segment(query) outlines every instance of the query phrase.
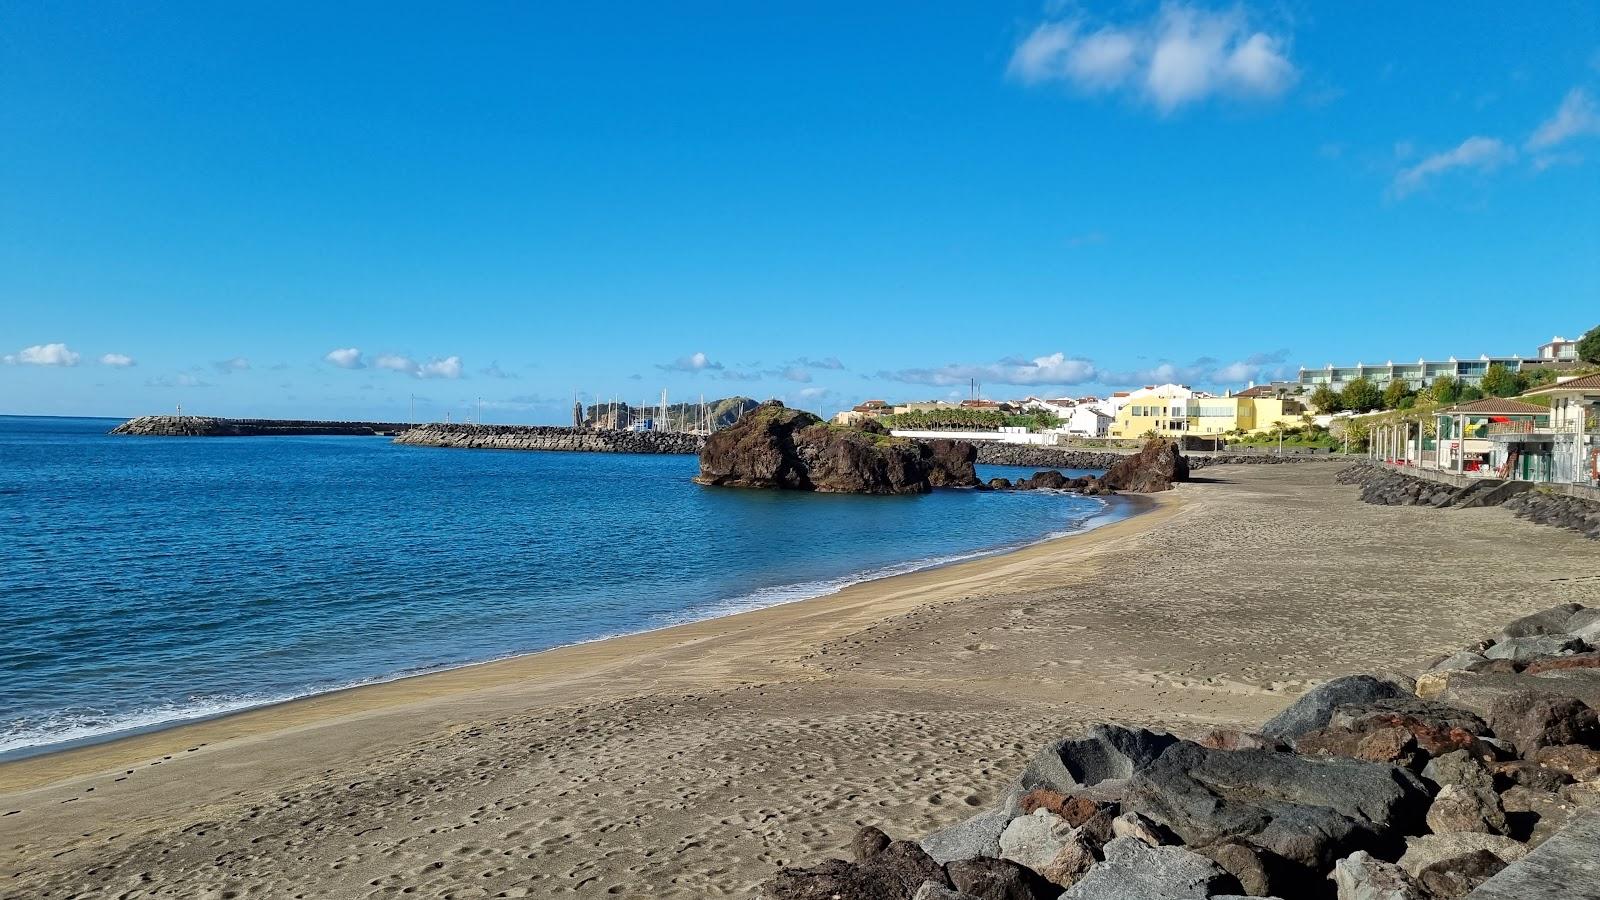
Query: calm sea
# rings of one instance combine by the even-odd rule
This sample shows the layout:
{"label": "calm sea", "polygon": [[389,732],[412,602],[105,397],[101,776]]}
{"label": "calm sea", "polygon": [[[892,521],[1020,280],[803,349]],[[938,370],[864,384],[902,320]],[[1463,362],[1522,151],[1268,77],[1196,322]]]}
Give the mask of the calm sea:
{"label": "calm sea", "polygon": [[[382,438],[146,438],[106,436],[116,420],[0,417],[0,757],[13,757],[337,688],[706,618],[823,594],[866,579],[946,563],[1079,529],[1109,514],[1103,502],[1074,496],[943,491],[921,497],[856,497],[703,488],[690,482],[697,465],[692,457],[467,451],[397,446]],[[985,477],[1017,471],[985,466]]]}

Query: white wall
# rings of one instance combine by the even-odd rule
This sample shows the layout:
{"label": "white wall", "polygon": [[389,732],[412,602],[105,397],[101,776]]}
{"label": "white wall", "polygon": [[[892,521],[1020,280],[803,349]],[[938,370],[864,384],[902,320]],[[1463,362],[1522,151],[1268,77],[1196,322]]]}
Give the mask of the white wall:
{"label": "white wall", "polygon": [[913,438],[921,440],[943,439],[973,441],[984,441],[1034,445],[1054,445],[1057,441],[1057,435],[1050,433],[1032,433],[1025,431],[960,431],[891,429],[892,436]]}

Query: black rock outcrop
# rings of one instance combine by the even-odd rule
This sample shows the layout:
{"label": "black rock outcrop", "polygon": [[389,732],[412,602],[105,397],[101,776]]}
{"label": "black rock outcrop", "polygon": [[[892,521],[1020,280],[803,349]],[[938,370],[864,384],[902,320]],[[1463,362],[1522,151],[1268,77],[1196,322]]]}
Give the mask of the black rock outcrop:
{"label": "black rock outcrop", "polygon": [[695,481],[708,485],[869,494],[924,494],[936,486],[979,487],[974,467],[976,451],[969,443],[943,440],[925,443],[869,430],[830,425],[808,412],[787,408],[779,401],[769,401],[742,416],[738,422],[708,437],[700,454],[700,472]]}

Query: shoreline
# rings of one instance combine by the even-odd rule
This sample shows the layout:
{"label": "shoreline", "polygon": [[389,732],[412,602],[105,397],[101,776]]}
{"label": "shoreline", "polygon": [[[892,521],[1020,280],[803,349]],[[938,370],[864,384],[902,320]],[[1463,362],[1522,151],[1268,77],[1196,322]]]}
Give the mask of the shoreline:
{"label": "shoreline", "polygon": [[[1025,543],[974,551],[950,561],[936,562],[907,571],[863,578],[829,591],[743,610],[476,661],[384,676],[355,684],[209,714],[166,721],[48,745],[18,748],[14,755],[0,756],[0,800],[9,794],[47,788],[58,782],[94,775],[103,756],[106,770],[134,764],[137,760],[187,751],[188,745],[214,746],[221,741],[248,739],[272,731],[280,718],[294,721],[294,727],[312,726],[341,716],[360,714],[362,699],[384,708],[398,695],[424,702],[457,692],[491,688],[520,668],[545,669],[531,660],[546,657],[553,668],[561,666],[569,652],[578,664],[606,654],[603,648],[615,641],[618,655],[636,648],[622,646],[625,642],[658,637],[644,643],[653,649],[673,640],[671,632],[694,629],[694,640],[715,639],[715,623],[729,623],[730,630],[745,627],[742,618],[837,598],[847,603],[855,598],[843,596],[854,591],[897,593],[900,580],[1011,559],[1033,550],[1050,551],[1117,526],[1132,523],[1178,501],[1175,491],[1159,495],[1119,494],[1101,498],[1103,508],[1086,516],[1071,533],[1050,533]],[[462,675],[462,684],[438,682],[434,691],[411,683]],[[957,577],[983,579],[985,572],[976,569]],[[305,704],[305,716],[294,715]],[[592,653],[574,652],[595,647]]]}
{"label": "shoreline", "polygon": [[[668,900],[747,897],[780,868],[841,854],[861,825],[881,826],[897,838],[934,832],[997,802],[1040,745],[1109,721],[1194,738],[1216,728],[1256,728],[1313,685],[1352,672],[1407,672],[1521,615],[1567,602],[1600,607],[1590,545],[1583,537],[1523,522],[1496,508],[1440,510],[1363,504],[1327,465],[1223,467],[1152,501],[1151,512],[1023,550],[853,586],[830,596],[318,697],[0,766],[0,864],[9,874],[0,896],[303,896],[309,900],[396,896],[659,897]],[[1391,566],[1395,546],[1430,565]]]}

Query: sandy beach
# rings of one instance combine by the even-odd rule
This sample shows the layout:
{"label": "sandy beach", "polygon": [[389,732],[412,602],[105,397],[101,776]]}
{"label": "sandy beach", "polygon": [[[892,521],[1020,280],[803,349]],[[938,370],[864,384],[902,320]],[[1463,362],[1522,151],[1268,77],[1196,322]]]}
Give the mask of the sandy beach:
{"label": "sandy beach", "polygon": [[1593,544],[1571,533],[1518,521],[1502,509],[1450,510],[1367,506],[1332,479],[1338,463],[1206,468],[1203,479],[1151,499],[1148,512],[1091,531],[1007,554],[851,587],[835,595],[729,617],[332,694],[0,766],[0,897],[745,897],[780,864],[811,861],[838,850],[861,823],[909,836],[949,823],[992,800],[1040,742],[1090,722],[1113,720],[1192,732],[1216,725],[1256,725],[1316,681],[1353,671],[1415,671],[1428,656],[1456,647],[1518,615],[1560,602],[1600,603],[1600,575]]}

